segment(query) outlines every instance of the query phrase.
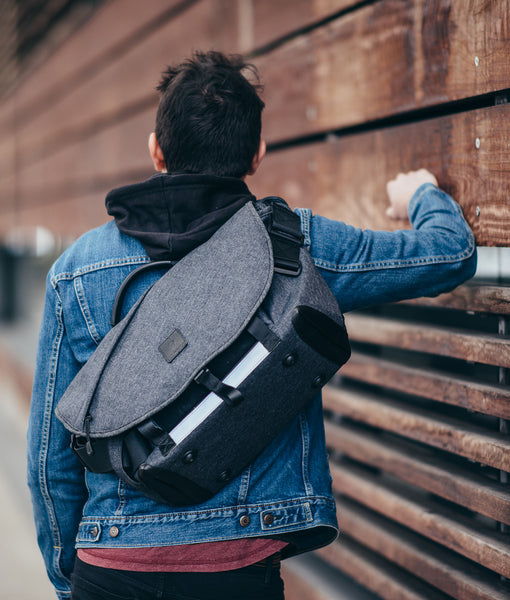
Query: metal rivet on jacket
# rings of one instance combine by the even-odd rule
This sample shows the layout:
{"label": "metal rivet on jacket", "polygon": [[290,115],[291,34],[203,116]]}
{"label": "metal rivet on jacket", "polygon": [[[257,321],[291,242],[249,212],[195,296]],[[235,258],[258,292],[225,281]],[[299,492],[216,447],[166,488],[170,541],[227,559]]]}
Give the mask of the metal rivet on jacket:
{"label": "metal rivet on jacket", "polygon": [[272,524],[274,524],[273,523],[275,519],[274,515],[271,513],[266,513],[263,518],[264,524],[268,526]]}

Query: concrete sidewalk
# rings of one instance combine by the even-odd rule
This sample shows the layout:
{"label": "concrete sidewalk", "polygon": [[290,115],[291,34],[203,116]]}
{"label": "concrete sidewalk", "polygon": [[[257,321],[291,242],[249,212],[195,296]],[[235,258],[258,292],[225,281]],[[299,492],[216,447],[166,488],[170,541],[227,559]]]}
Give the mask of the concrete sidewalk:
{"label": "concrete sidewalk", "polygon": [[56,596],[46,574],[42,558],[37,547],[35,529],[33,524],[31,503],[26,483],[26,429],[27,415],[15,393],[6,381],[0,379],[0,532],[0,600],[54,600]]}

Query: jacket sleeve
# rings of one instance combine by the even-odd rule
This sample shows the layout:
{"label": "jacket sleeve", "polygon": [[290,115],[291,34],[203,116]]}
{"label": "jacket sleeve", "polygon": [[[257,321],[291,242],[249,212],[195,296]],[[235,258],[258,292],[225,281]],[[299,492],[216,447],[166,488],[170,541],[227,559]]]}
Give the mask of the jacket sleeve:
{"label": "jacket sleeve", "polygon": [[28,431],[28,483],[31,494],[39,547],[42,552],[48,574],[59,598],[71,598],[70,576],[73,568],[75,553],[75,538],[87,494],[84,479],[84,470],[69,448],[70,435],[56,418],[54,414],[55,405],[81,366],[72,354],[64,324],[61,303],[56,285],[49,275],[42,324],[39,341]]}
{"label": "jacket sleeve", "polygon": [[474,275],[477,261],[476,248],[473,234],[462,214],[461,208],[447,193],[428,183],[421,186],[415,193],[409,205],[409,218],[413,229],[389,232],[357,229],[344,223],[311,214],[310,209],[297,209],[307,246],[316,265],[336,297],[342,310],[346,312],[371,305],[425,296],[432,296],[451,290]]}

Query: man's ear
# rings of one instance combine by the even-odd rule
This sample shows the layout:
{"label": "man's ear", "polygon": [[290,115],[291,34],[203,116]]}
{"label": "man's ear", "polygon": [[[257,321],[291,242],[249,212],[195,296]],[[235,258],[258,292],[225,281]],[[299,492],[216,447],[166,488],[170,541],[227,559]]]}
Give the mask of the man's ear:
{"label": "man's ear", "polygon": [[148,145],[150,154],[156,171],[161,172],[166,172],[166,167],[164,159],[163,154],[157,140],[154,132],[152,132],[149,137]]}
{"label": "man's ear", "polygon": [[256,172],[266,153],[266,142],[262,139],[261,139],[258,150],[253,158],[250,170],[248,171],[248,175],[252,175]]}

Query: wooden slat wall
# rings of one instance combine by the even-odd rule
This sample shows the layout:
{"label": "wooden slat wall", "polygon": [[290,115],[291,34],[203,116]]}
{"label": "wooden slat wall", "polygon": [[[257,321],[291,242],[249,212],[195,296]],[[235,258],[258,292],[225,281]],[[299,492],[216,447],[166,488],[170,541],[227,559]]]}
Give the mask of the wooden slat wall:
{"label": "wooden slat wall", "polygon": [[[189,0],[158,1],[110,0],[72,37],[0,102],[0,236],[16,226],[44,225],[59,236],[72,237],[104,221],[103,196],[113,186],[134,182],[152,173],[145,142],[153,124],[157,99],[154,90],[161,68],[199,48],[245,53],[260,68],[266,104],[263,128],[271,152],[250,184],[257,195],[280,194],[291,203],[360,227],[391,229],[404,225],[386,219],[385,183],[399,172],[425,166],[460,203],[480,246],[510,246],[510,103],[510,3],[497,0]],[[321,560],[360,583],[370,593],[387,600],[412,599],[502,600],[510,597],[510,492],[509,383],[510,355],[510,283],[478,280],[437,298],[419,299],[347,315],[354,356],[324,392],[326,431],[342,535],[336,543],[318,552]],[[286,568],[288,600],[334,600],[345,596],[319,583],[323,573],[307,584],[300,569]]]}

